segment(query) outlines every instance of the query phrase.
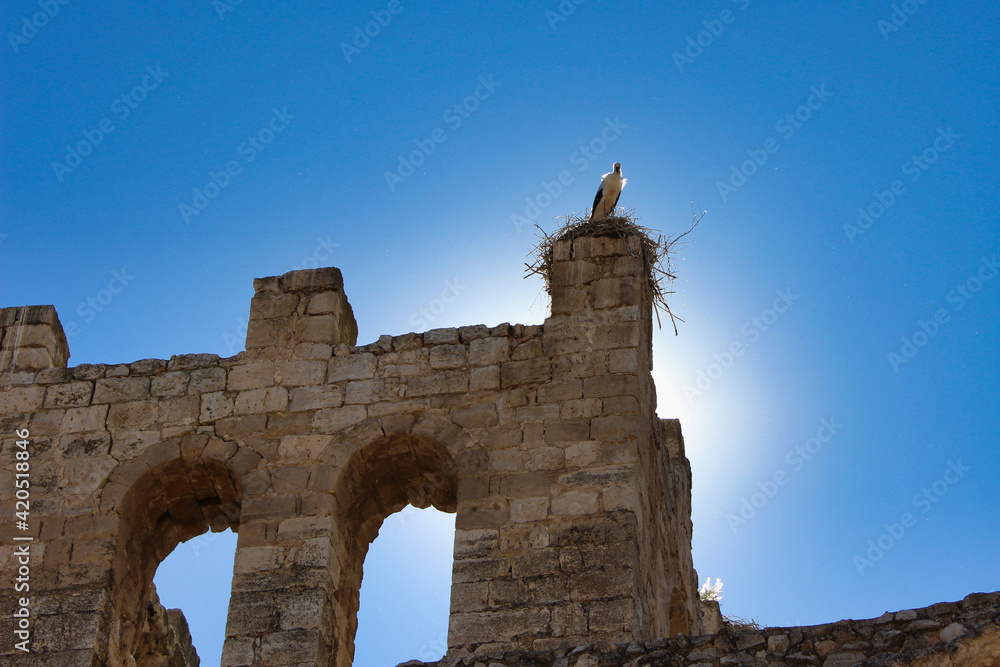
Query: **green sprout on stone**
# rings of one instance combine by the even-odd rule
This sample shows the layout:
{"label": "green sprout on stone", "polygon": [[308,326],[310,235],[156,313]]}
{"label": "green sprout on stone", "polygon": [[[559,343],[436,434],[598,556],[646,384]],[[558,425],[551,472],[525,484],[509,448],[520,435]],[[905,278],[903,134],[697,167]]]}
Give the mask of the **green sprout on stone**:
{"label": "green sprout on stone", "polygon": [[703,585],[698,590],[700,601],[720,601],[722,598],[723,583],[720,578],[716,578],[714,586],[711,582],[711,577],[708,577]]}

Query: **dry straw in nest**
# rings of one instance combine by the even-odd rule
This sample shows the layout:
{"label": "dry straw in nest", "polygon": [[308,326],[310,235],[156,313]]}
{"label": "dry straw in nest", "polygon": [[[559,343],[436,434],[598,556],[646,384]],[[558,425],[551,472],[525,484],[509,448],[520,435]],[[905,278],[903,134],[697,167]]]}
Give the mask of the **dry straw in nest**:
{"label": "dry straw in nest", "polygon": [[667,301],[667,295],[675,293],[669,289],[675,277],[673,260],[676,252],[685,243],[680,243],[697,225],[705,213],[696,214],[689,229],[675,237],[666,237],[654,230],[640,225],[633,209],[616,209],[613,215],[599,220],[591,220],[584,216],[576,214],[565,216],[563,226],[550,235],[537,225],[539,232],[539,242],[529,256],[531,263],[526,263],[528,275],[540,275],[544,279],[546,292],[551,293],[550,273],[553,262],[553,248],[556,242],[584,237],[615,237],[623,239],[626,250],[634,256],[641,256],[653,299],[653,304],[659,327],[661,309],[669,316],[676,335],[678,333],[676,323],[683,320],[673,313]]}

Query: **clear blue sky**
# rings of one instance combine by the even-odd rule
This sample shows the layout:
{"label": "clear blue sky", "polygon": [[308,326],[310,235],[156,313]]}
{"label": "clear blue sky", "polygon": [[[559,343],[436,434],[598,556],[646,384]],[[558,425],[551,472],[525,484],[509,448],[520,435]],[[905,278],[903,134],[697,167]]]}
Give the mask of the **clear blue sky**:
{"label": "clear blue sky", "polygon": [[[708,213],[679,259],[673,307],[686,321],[677,337],[666,327],[653,340],[660,416],[681,418],[694,477],[694,560],[700,575],[724,579],[723,611],[778,626],[857,618],[998,589],[1000,471],[998,215],[998,15],[996,2],[765,3],[751,1],[454,3],[180,2],[154,7],[68,2],[47,18],[36,0],[10,0],[0,11],[7,42],[0,50],[0,294],[3,305],[54,304],[70,335],[71,363],[120,362],[192,352],[232,355],[241,350],[253,279],[319,264],[341,267],[364,344],[386,334],[478,323],[540,323],[547,314],[538,279],[522,280],[534,222],[552,231],[556,216],[586,210],[602,174],[619,160],[628,181],[620,202],[667,235],[687,228],[693,201]],[[378,666],[426,655],[446,625],[447,602],[398,610],[414,638],[366,629],[384,622],[398,592],[433,582],[446,601],[451,534],[447,521],[388,521],[386,533],[427,536],[426,560],[440,575],[386,561],[397,550],[377,542],[366,566],[362,618],[357,665]],[[187,574],[158,578],[163,599],[193,615],[211,600],[226,607],[232,548],[221,538],[199,551],[184,545],[174,553],[221,569],[204,584]],[[194,635],[207,664],[217,664],[222,621],[198,620]]]}

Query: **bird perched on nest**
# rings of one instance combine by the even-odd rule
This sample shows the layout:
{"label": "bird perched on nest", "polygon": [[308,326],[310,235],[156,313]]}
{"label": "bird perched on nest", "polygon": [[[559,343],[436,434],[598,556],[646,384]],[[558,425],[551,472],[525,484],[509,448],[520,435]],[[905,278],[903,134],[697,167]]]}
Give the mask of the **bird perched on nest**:
{"label": "bird perched on nest", "polygon": [[614,211],[626,181],[622,176],[621,163],[615,162],[613,166],[614,171],[604,174],[600,185],[595,197],[591,213],[590,220],[598,220],[610,216]]}

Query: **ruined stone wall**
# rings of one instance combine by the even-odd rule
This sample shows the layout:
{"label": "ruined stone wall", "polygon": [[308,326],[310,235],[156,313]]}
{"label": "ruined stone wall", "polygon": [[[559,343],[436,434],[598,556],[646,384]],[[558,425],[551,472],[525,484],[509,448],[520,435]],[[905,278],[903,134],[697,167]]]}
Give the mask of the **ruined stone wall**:
{"label": "ruined stone wall", "polygon": [[199,667],[200,660],[193,645],[187,621],[180,609],[165,609],[160,602],[154,586],[146,606],[147,613],[143,624],[141,643],[133,655],[137,667]]}
{"label": "ruined stone wall", "polygon": [[[32,538],[32,655],[17,655],[25,665],[131,665],[144,642],[152,577],[158,564],[178,543],[209,530],[239,533],[223,665],[350,665],[363,559],[384,518],[410,504],[457,512],[448,654],[457,658],[480,651],[538,650],[597,641],[621,642],[701,629],[690,550],[690,476],[678,423],[657,419],[651,375],[651,305],[645,269],[621,239],[583,238],[556,244],[552,272],[552,315],[541,325],[474,326],[382,337],[372,345],[356,346],[357,327],[337,269],[301,271],[255,281],[245,352],[231,358],[194,354],[122,364],[61,367],[62,331],[51,307],[37,311],[46,328],[30,332],[36,351],[7,369],[0,387],[0,457],[13,461],[20,429],[27,429],[31,460],[32,518],[25,532],[3,517],[0,556],[12,563],[11,534]],[[24,318],[3,309],[3,350],[12,335],[25,337]],[[11,619],[3,619],[0,655],[13,656]],[[13,469],[3,467],[0,484],[13,488]],[[0,591],[3,609],[14,608],[9,588]]]}
{"label": "ruined stone wall", "polygon": [[849,620],[813,626],[738,631],[728,626],[717,634],[676,637],[617,643],[599,642],[544,651],[517,651],[503,652],[483,650],[462,658],[448,657],[436,663],[406,663],[411,667],[640,667],[666,665],[673,667],[789,667],[800,666],[833,667],[997,667],[1000,663],[1000,593],[968,595],[962,602],[936,604],[925,608],[886,613],[875,619]]}

